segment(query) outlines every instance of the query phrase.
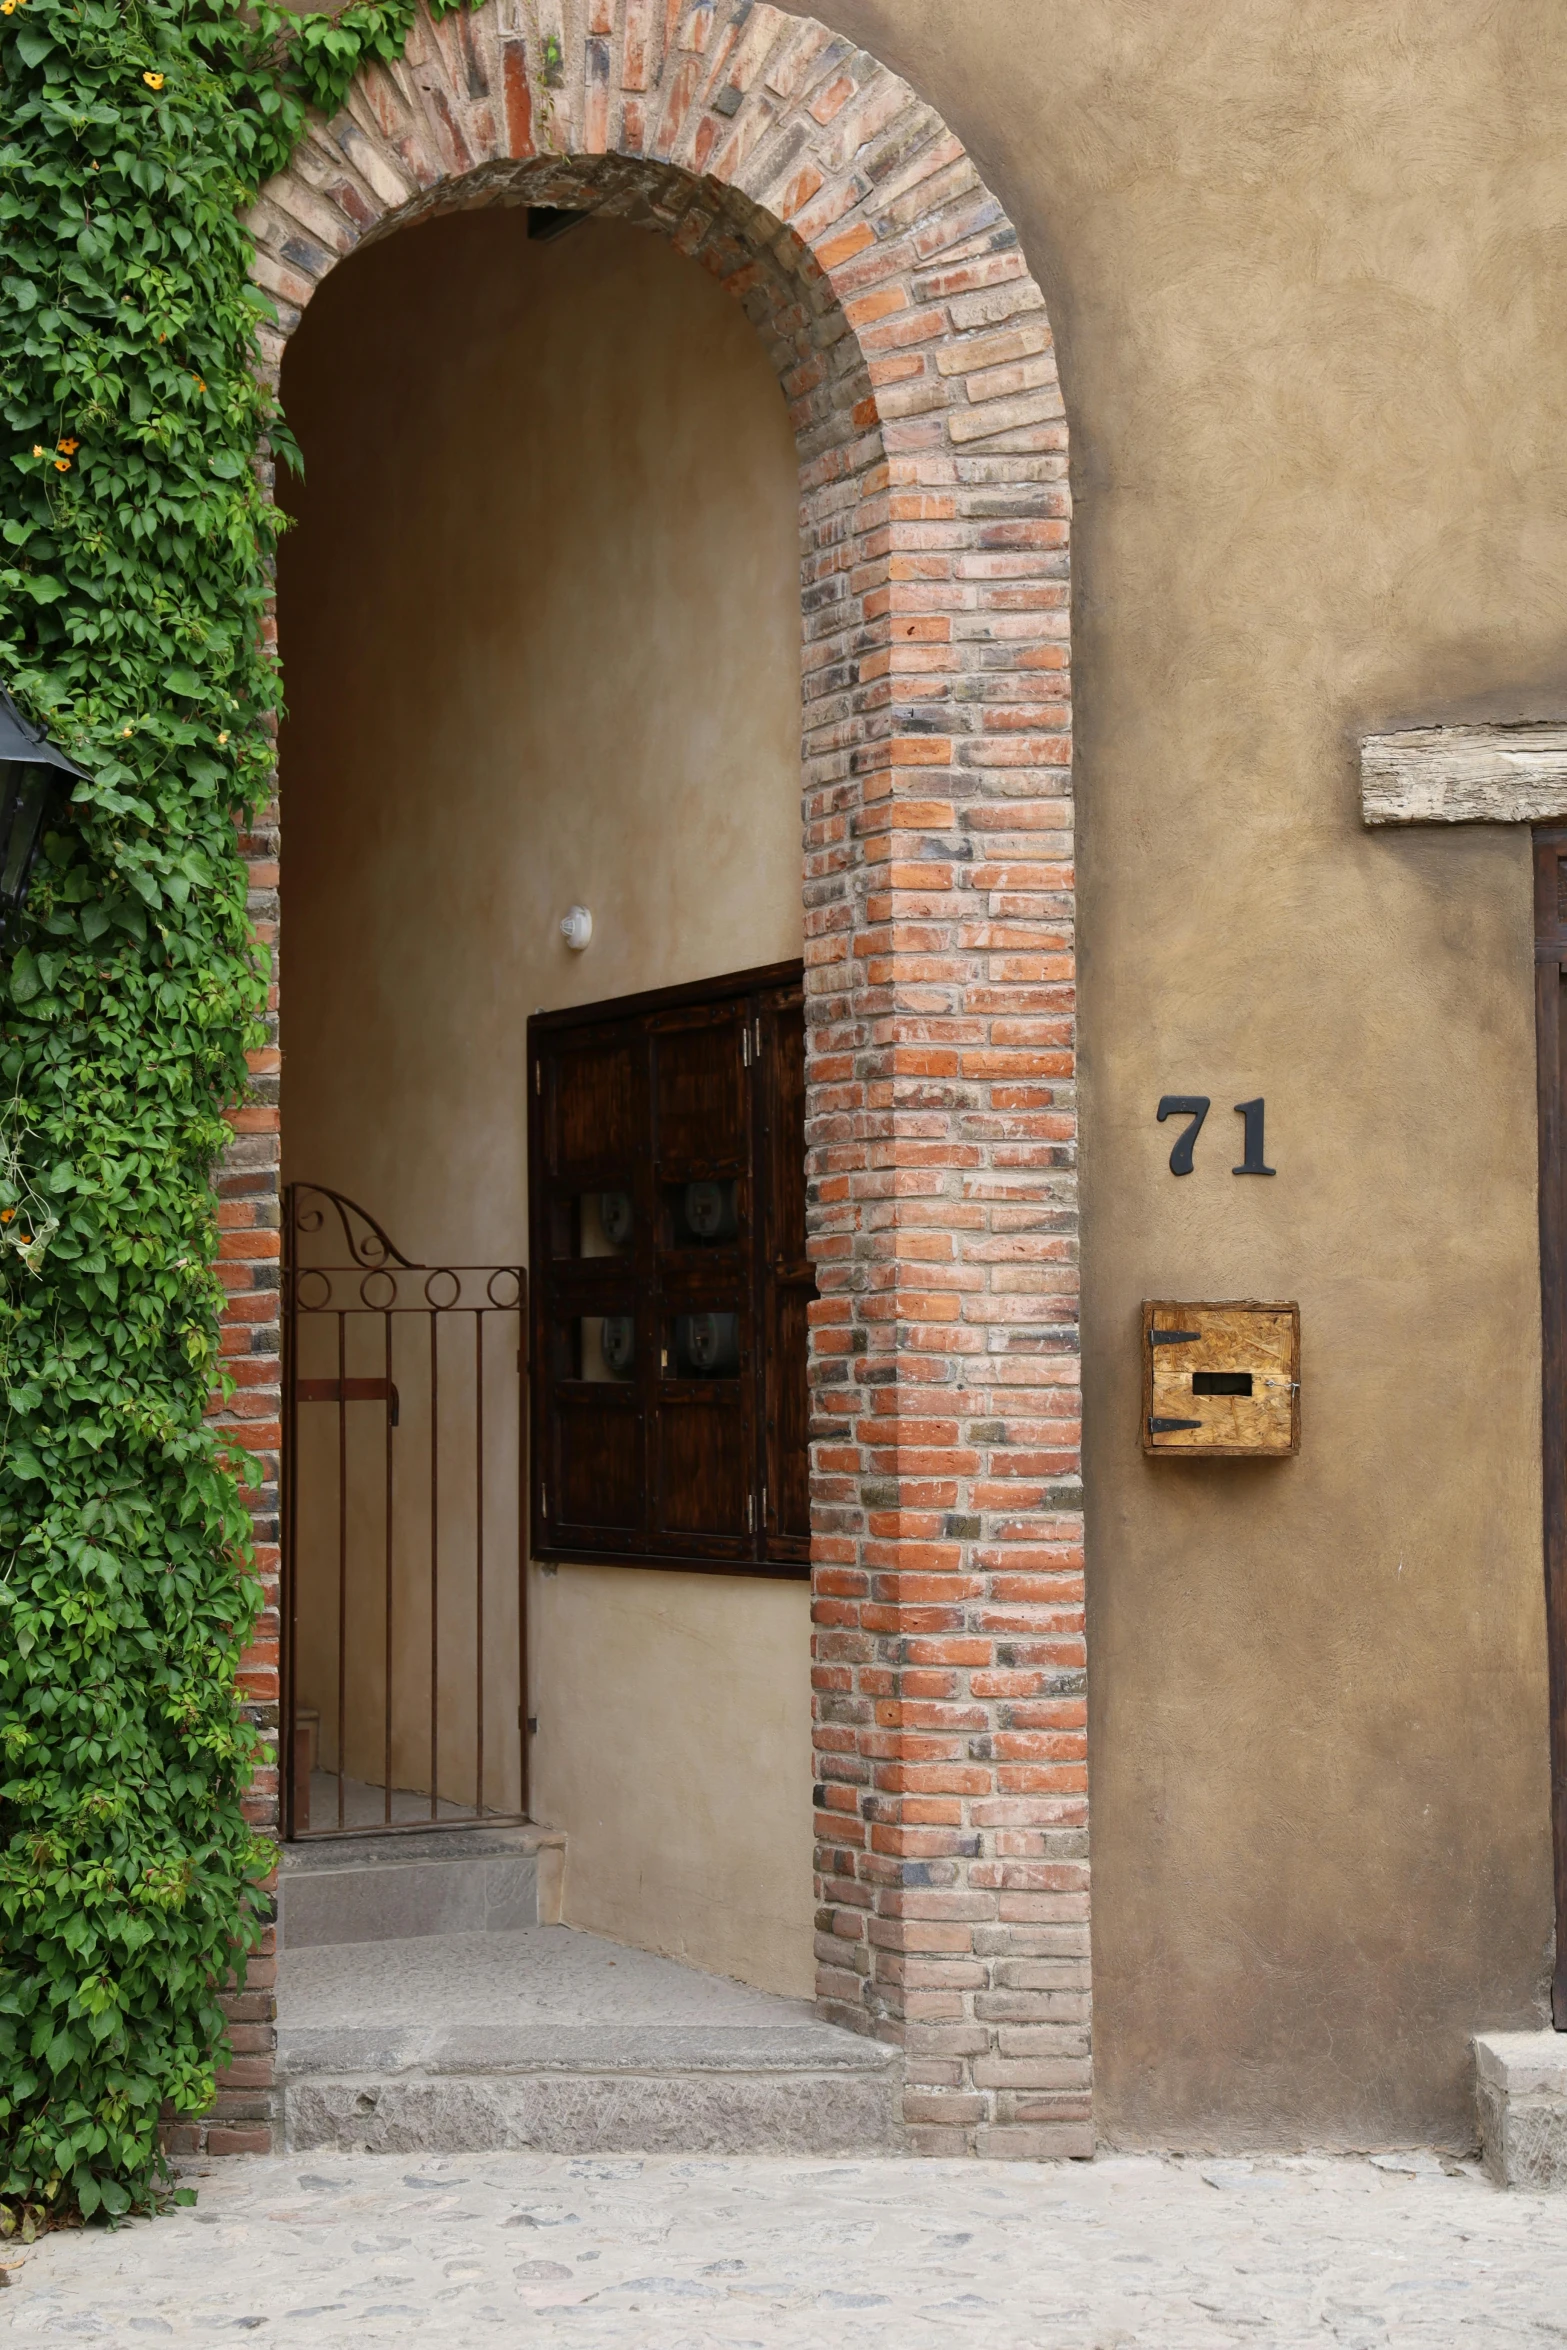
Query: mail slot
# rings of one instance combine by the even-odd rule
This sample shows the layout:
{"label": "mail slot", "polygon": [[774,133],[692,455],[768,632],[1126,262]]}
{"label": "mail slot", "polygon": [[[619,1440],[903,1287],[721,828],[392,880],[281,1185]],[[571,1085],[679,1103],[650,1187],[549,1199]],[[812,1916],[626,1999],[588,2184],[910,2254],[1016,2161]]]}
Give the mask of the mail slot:
{"label": "mail slot", "polygon": [[1243,1302],[1187,1304],[1158,1301],[1143,1304],[1143,1449],[1149,1454],[1215,1457],[1279,1457],[1300,1450],[1298,1304]]}

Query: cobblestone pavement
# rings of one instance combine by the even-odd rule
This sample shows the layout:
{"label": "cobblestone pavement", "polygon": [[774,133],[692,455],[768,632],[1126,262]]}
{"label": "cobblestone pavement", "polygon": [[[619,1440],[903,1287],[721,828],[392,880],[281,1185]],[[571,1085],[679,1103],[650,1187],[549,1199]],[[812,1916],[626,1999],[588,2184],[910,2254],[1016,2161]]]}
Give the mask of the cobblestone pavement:
{"label": "cobblestone pavement", "polygon": [[985,2350],[1296,2350],[1567,2345],[1567,2198],[1497,2192],[1473,2169],[1421,2154],[1363,2159],[1185,2160],[1109,2157],[1088,2167],[810,2159],[573,2158],[524,2155],[438,2158],[325,2156],[219,2165],[198,2175],[198,2206],[118,2230],[55,2235],[29,2251],[0,2300],[0,2343],[217,2344],[244,2337],[281,2346],[591,2345],[593,2350],[822,2350],[822,2345],[985,2345]]}

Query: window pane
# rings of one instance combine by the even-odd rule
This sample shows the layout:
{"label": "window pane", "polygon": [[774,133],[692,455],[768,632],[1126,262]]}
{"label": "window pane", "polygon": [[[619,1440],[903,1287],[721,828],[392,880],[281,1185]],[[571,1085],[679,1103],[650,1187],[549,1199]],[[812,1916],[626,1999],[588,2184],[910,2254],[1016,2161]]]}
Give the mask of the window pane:
{"label": "window pane", "polygon": [[578,1377],[588,1381],[629,1381],[635,1376],[636,1324],[634,1314],[623,1314],[583,1317],[578,1325]]}
{"label": "window pane", "polygon": [[736,1179],[700,1179],[663,1186],[665,1229],[669,1245],[678,1248],[710,1248],[736,1245],[739,1237],[741,1216],[741,1187]]}
{"label": "window pane", "polygon": [[741,1367],[741,1333],[739,1312],[732,1310],[705,1310],[677,1314],[672,1318],[663,1366],[666,1376],[682,1379],[739,1379]]}

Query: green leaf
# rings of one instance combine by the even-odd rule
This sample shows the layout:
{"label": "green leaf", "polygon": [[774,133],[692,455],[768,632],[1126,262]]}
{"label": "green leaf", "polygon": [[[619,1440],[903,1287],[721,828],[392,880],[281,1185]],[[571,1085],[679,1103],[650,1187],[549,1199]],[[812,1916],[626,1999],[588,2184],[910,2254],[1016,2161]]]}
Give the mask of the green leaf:
{"label": "green leaf", "polygon": [[0,674],[89,772],[47,842],[22,939],[0,964],[0,1749],[0,2225],[31,2241],[55,2218],[159,2209],[159,2114],[209,2111],[225,2028],[213,1987],[261,1933],[256,1891],[269,1864],[242,1811],[256,1746],[236,1674],[262,1596],[248,1565],[254,1466],[230,1460],[204,1414],[221,1369],[213,1166],[260,1034],[269,962],[244,930],[245,874],[236,839],[268,788],[281,685],[261,635],[281,518],[256,496],[249,472],[263,436],[286,461],[294,443],[256,372],[258,327],[277,307],[248,277],[251,247],[240,217],[303,131],[306,98],[335,105],[367,57],[395,58],[414,19],[414,0],[295,17],[208,0],[32,0],[0,23],[0,266]]}

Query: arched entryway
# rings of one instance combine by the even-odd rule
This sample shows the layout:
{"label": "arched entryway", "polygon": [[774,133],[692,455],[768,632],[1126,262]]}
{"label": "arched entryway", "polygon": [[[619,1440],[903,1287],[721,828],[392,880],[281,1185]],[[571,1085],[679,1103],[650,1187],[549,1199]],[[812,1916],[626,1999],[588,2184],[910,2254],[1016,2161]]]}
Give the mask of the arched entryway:
{"label": "arched entryway", "polygon": [[[580,41],[519,0],[416,25],[404,62],[364,73],[336,121],[318,125],[256,209],[257,275],[278,306],[267,354],[274,367],[312,292],[346,253],[435,211],[498,203],[593,212],[659,231],[744,304],[789,398],[801,466],[804,869],[810,1242],[821,1296],[812,1316],[813,1575],[819,2001],[828,2016],[905,2044],[911,2124],[931,2151],[1088,2152],[1088,1915],[1075,1257],[1073,971],[1065,431],[1045,309],[1009,223],[952,134],[894,75],[819,24],[749,0],[594,0]],[[247,1146],[259,1181],[267,1148],[261,1119]]]}

